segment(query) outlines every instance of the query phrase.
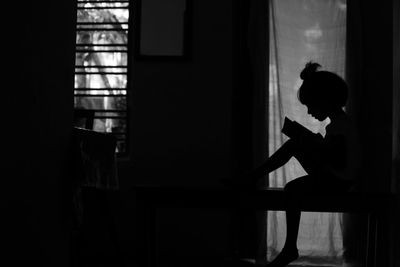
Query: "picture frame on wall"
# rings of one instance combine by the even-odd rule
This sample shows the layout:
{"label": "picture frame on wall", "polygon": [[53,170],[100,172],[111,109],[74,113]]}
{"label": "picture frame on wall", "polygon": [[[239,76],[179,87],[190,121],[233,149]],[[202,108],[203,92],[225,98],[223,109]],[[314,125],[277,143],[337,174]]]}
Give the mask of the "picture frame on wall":
{"label": "picture frame on wall", "polygon": [[192,9],[192,0],[137,0],[135,7],[136,11],[134,21],[136,31],[135,34],[135,58],[141,60],[186,60],[190,58],[191,54],[191,31]]}

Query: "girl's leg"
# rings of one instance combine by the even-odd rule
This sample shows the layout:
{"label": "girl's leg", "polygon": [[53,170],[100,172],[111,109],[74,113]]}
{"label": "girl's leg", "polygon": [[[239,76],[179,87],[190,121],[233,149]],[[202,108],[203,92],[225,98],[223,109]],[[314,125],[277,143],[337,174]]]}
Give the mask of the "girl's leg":
{"label": "girl's leg", "polygon": [[297,246],[297,238],[299,226],[300,218],[301,214],[300,211],[294,210],[287,210],[286,213],[287,232],[285,244],[281,252],[272,262],[267,265],[267,267],[282,267],[286,266],[291,262],[296,260],[299,256]]}
{"label": "girl's leg", "polygon": [[279,168],[288,162],[293,156],[297,159],[308,174],[312,174],[316,173],[318,163],[316,164],[318,157],[313,154],[311,149],[306,147],[302,144],[292,139],[289,139],[276,151],[259,167],[253,171],[253,177],[257,178],[263,175],[263,174],[267,174]]}
{"label": "girl's leg", "polygon": [[285,186],[284,190],[286,194],[286,213],[287,233],[284,248],[290,251],[297,250],[297,241],[299,226],[301,215],[300,211],[295,205],[298,200],[293,198],[292,193],[297,193],[302,192],[313,191],[315,184],[315,178],[309,175],[305,175],[307,176],[300,177],[287,183]]}
{"label": "girl's leg", "polygon": [[295,155],[295,148],[296,146],[293,140],[290,139],[287,141],[276,151],[267,159],[265,163],[254,171],[256,177],[263,174],[267,174],[277,169],[287,163],[290,159],[292,157]]}
{"label": "girl's leg", "polygon": [[[297,240],[301,215],[300,210],[293,207],[293,203],[296,203],[296,199],[287,198],[286,201],[287,204],[286,215],[287,232],[286,236],[285,245],[280,253],[272,262],[267,265],[269,267],[280,267],[287,266],[291,262],[298,258]],[[314,178],[310,176],[303,176],[292,181],[288,183],[285,187],[285,192],[291,193],[292,192],[304,192],[313,187]],[[290,197],[290,193],[288,196]]]}
{"label": "girl's leg", "polygon": [[320,158],[316,152],[316,150],[312,148],[308,147],[303,144],[297,142],[293,142],[293,155],[307,173],[308,175],[312,175],[315,176],[322,171],[321,169],[321,165]]}
{"label": "girl's leg", "polygon": [[350,188],[350,184],[348,182],[328,177],[315,176],[311,175],[307,175],[291,181],[287,183],[285,187],[286,197],[286,217],[287,231],[285,244],[281,252],[271,263],[266,266],[271,267],[282,267],[287,265],[298,258],[297,240],[301,215],[300,209],[297,209],[295,205],[298,200],[292,197],[300,192],[304,193],[309,192],[346,192]]}

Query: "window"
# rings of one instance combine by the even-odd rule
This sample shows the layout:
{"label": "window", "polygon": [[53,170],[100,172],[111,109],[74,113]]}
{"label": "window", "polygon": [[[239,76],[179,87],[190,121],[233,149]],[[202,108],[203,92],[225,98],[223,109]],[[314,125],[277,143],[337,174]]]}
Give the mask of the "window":
{"label": "window", "polygon": [[94,111],[93,130],[114,134],[117,140],[117,153],[121,155],[127,153],[128,132],[128,109],[127,100],[128,94],[127,90],[128,80],[128,52],[129,0],[77,0],[76,46],[75,65],[74,108]]}
{"label": "window", "polygon": [[[286,116],[299,122],[315,132],[320,132],[324,135],[324,129],[330,120],[321,123],[307,114],[307,109],[297,100],[297,91],[302,82],[299,76],[300,72],[308,61],[320,62],[324,70],[332,71],[343,77],[345,72],[346,16],[346,0],[322,0],[318,1],[310,0],[299,1],[287,0],[269,0],[269,24],[270,28],[269,45],[269,103],[268,108],[269,150],[270,154],[276,151],[286,139],[281,133],[284,117]],[[342,230],[341,215],[336,213],[313,213],[303,212],[298,240],[299,251],[302,256],[298,262],[303,260],[308,264],[323,261],[331,266],[340,265],[345,248],[342,237]],[[267,243],[268,249],[267,256],[269,260],[274,258],[281,249],[284,243],[285,233],[285,216],[282,212],[270,211],[268,215],[268,238]],[[296,159],[292,159],[284,166],[269,175],[269,187],[282,187],[289,181],[306,174]]]}

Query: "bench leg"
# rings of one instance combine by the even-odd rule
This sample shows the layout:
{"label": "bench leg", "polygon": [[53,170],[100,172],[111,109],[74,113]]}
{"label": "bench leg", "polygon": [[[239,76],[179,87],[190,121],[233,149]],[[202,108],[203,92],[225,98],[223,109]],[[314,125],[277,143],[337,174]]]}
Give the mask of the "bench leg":
{"label": "bench leg", "polygon": [[134,259],[137,266],[149,267],[156,266],[156,214],[156,210],[151,204],[145,203],[148,201],[144,196],[140,195],[136,196],[135,215],[136,224],[135,227],[135,254]]}
{"label": "bench leg", "polygon": [[366,263],[366,267],[377,267],[376,259],[377,245],[377,218],[376,213],[372,212],[368,214],[368,218],[367,237],[367,244]]}
{"label": "bench leg", "polygon": [[157,253],[158,255],[157,246],[157,227],[156,208],[151,205],[149,205],[146,210],[145,215],[146,229],[145,231],[146,235],[146,239],[148,266],[151,267],[157,266],[157,259],[158,261]]}

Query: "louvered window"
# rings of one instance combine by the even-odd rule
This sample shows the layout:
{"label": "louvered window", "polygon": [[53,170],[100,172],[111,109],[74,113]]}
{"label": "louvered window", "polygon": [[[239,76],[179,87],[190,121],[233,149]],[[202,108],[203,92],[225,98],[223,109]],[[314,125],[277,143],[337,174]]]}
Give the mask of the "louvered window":
{"label": "louvered window", "polygon": [[117,154],[127,154],[128,130],[127,90],[128,76],[128,37],[129,1],[99,0],[77,0],[76,46],[75,72],[74,103],[75,108],[94,111],[93,131],[105,132],[114,134],[117,139]]}

